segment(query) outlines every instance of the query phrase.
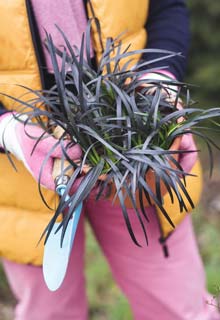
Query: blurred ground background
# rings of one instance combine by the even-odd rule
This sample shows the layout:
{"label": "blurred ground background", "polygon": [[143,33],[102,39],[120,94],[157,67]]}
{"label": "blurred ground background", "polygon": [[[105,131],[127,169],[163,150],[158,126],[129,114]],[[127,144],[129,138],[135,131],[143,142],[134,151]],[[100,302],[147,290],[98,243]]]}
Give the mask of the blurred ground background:
{"label": "blurred ground background", "polygon": [[[219,61],[220,39],[219,31],[220,23],[220,1],[194,0],[188,1],[191,15],[192,43],[189,62],[189,67],[187,73],[187,82],[198,85],[192,92],[192,97],[198,101],[198,105],[207,108],[213,106],[220,106],[220,65]],[[207,170],[208,164],[207,153],[203,152],[202,157],[205,185],[200,206],[194,214],[194,222],[201,253],[206,268],[207,280],[207,285],[210,291],[215,295],[216,286],[220,285],[220,175],[220,154],[216,153],[215,159],[216,169],[211,180],[209,179]],[[113,281],[107,265],[88,226],[87,249],[87,268],[86,268],[88,288],[88,294],[90,305],[90,320],[128,320],[132,319],[128,304],[115,285]],[[2,270],[0,266],[0,320],[12,320],[12,307],[15,302],[11,294]],[[216,142],[220,138],[216,136]]]}

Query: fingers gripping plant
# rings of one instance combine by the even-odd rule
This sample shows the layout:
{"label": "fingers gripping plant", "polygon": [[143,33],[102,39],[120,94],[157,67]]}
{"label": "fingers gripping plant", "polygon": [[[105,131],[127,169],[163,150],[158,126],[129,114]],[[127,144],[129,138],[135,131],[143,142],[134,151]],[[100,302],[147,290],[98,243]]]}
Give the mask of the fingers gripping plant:
{"label": "fingers gripping plant", "polygon": [[[178,140],[185,134],[191,133],[203,139],[206,143],[209,151],[211,163],[211,171],[213,166],[212,153],[212,146],[219,148],[202,130],[206,121],[219,128],[220,108],[205,110],[192,107],[187,85],[177,81],[145,80],[140,77],[145,73],[156,70],[148,68],[153,62],[166,59],[178,54],[166,51],[146,49],[135,51],[122,50],[122,42],[118,39],[108,39],[100,61],[95,70],[90,57],[90,22],[79,49],[71,45],[62,30],[58,28],[65,42],[65,47],[61,49],[55,47],[51,36],[47,34],[46,44],[52,60],[55,83],[49,90],[43,92],[30,90],[36,96],[31,101],[24,103],[22,113],[26,113],[29,119],[34,119],[47,133],[51,133],[55,125],[63,128],[63,134],[59,141],[63,145],[63,139],[68,139],[71,144],[79,143],[83,151],[83,157],[77,161],[70,159],[63,147],[64,157],[75,170],[69,181],[65,193],[61,198],[54,215],[45,230],[47,239],[56,220],[62,212],[66,212],[59,227],[62,228],[62,242],[68,224],[76,207],[89,196],[94,186],[98,186],[96,196],[97,200],[109,193],[114,195],[110,198],[114,201],[119,201],[129,234],[136,245],[140,245],[133,231],[126,204],[128,199],[141,226],[147,243],[146,221],[148,221],[146,205],[154,204],[158,206],[170,224],[174,227],[172,220],[163,206],[164,188],[173,202],[174,197],[178,198],[180,212],[186,209],[186,203],[194,206],[187,189],[185,178],[189,173],[184,172],[178,161],[179,155],[187,151],[172,148],[174,141]],[[138,54],[151,51],[161,55],[152,61],[140,61],[134,66],[129,68],[130,61]],[[164,94],[168,85],[176,94],[176,99],[173,104],[169,103]],[[78,177],[84,177],[75,193],[71,194],[71,188]],[[185,107],[180,110],[176,107],[180,96],[184,99]],[[148,94],[151,87],[156,87],[154,95]],[[59,68],[58,57],[62,60],[62,64]],[[66,202],[66,196],[70,192],[70,198]]]}

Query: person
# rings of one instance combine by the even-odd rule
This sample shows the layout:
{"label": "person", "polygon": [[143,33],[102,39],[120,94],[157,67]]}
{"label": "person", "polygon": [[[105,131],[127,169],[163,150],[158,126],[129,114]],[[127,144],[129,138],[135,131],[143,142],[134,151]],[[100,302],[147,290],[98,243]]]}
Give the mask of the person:
{"label": "person", "polygon": [[[115,279],[129,301],[135,320],[209,320],[220,319],[215,308],[211,308],[206,304],[207,296],[203,266],[198,251],[190,216],[186,216],[168,240],[170,258],[164,258],[158,239],[160,235],[153,205],[148,210],[149,222],[148,229],[149,245],[141,248],[134,245],[130,239],[119,207],[112,207],[107,199],[100,200],[98,205],[91,197],[85,202],[82,216],[79,223],[66,277],[60,289],[55,292],[50,292],[44,282],[42,272],[42,244],[36,247],[39,237],[52,214],[43,204],[38,194],[37,185],[41,165],[50,145],[54,144],[55,138],[50,137],[41,142],[32,154],[34,142],[26,133],[23,124],[13,118],[10,110],[16,110],[16,104],[3,95],[0,122],[0,142],[3,149],[0,160],[2,171],[0,177],[0,253],[3,258],[3,264],[11,288],[18,301],[15,311],[15,320],[64,320],[71,319],[84,320],[88,319],[88,309],[85,290],[84,267],[84,250],[85,240],[84,223],[85,217],[89,220],[98,241],[108,261]],[[56,44],[60,46],[60,39],[54,24],[59,25],[65,32],[72,43],[79,45],[82,33],[85,29],[87,17],[93,14],[100,20],[103,41],[108,36],[115,37],[126,29],[125,43],[130,43],[133,49],[144,48],[159,48],[179,52],[187,56],[189,44],[188,17],[185,0],[130,0],[104,1],[96,0],[86,1],[78,0],[62,2],[55,0],[44,1],[40,0],[22,1],[13,0],[9,4],[5,2],[0,3],[0,38],[2,45],[0,57],[1,91],[19,98],[24,92],[23,87],[13,85],[18,84],[36,89],[49,88],[53,80],[48,54],[42,45],[45,36],[44,29],[51,33]],[[52,172],[54,159],[62,156],[62,149],[58,146],[51,155],[41,181],[45,187],[44,194],[52,208],[55,200]],[[167,67],[165,72],[160,69],[164,63],[155,62],[154,67],[158,68],[159,77],[168,75],[182,81],[186,66],[186,59],[174,57],[166,61]],[[180,161],[185,171],[190,171],[196,160],[194,155],[186,154]],[[131,214],[131,221],[136,234],[143,244],[143,236],[140,227],[132,215],[132,209],[128,209]],[[97,40],[96,30],[93,29],[94,41],[92,55],[99,59],[101,49]],[[73,159],[78,159],[82,150],[76,145],[68,150],[68,155]],[[187,150],[195,149],[193,139],[189,136],[182,143],[181,148]],[[11,153],[17,172],[13,170],[7,158],[7,152]],[[41,129],[35,127],[33,135],[38,134]],[[145,54],[142,59],[151,59],[150,54]],[[149,77],[158,77],[149,73]]]}

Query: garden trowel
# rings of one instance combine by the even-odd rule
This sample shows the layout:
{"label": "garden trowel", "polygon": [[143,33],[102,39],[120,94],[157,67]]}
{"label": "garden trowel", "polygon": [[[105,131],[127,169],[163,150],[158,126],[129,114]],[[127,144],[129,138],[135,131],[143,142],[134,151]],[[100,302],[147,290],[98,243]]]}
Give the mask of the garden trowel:
{"label": "garden trowel", "polygon": [[[56,231],[60,224],[59,222],[55,223],[52,229],[44,247],[43,268],[43,274],[47,287],[52,291],[57,290],[61,285],[65,277],[66,272],[77,228],[82,208],[82,204],[81,202],[73,213],[72,217],[69,221],[63,240],[62,244],[61,246],[61,241],[62,227],[56,233]],[[53,176],[56,184],[56,191],[61,197],[65,193],[67,182],[68,184],[69,179],[73,172],[73,170],[71,169],[66,170],[70,164],[66,161],[63,162],[57,158],[54,162],[53,172]],[[56,127],[54,134],[57,138],[60,138],[63,132],[60,127]],[[65,201],[69,201],[69,197],[67,194]],[[65,174],[61,173],[65,171]]]}

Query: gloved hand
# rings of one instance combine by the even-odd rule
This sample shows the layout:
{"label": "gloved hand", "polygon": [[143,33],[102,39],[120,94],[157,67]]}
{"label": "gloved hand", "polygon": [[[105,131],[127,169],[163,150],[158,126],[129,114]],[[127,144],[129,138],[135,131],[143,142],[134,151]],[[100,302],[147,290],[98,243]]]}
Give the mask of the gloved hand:
{"label": "gloved hand", "polygon": [[147,91],[148,94],[153,95],[155,94],[157,88],[156,84],[154,87],[153,83],[163,81],[170,82],[170,84],[163,84],[163,89],[161,90],[163,95],[166,96],[166,100],[171,103],[174,103],[178,89],[178,87],[173,83],[175,79],[174,75],[167,71],[163,70],[159,70],[156,72],[147,73],[142,76],[141,76],[140,80],[144,79],[149,81],[152,80],[152,84],[151,82],[147,83],[145,83],[141,86],[148,87],[150,88]]}
{"label": "gloved hand", "polygon": [[[47,155],[51,150],[51,153],[44,165],[40,182],[42,185],[48,189],[55,190],[55,184],[52,175],[54,158],[62,159],[63,155],[63,151],[59,143],[52,152],[52,149],[58,141],[51,135],[47,135],[37,144],[35,149],[34,149],[37,139],[45,132],[41,128],[35,125],[28,124],[24,126],[23,122],[17,120],[12,113],[6,113],[0,117],[0,145],[14,155],[18,159],[22,161],[25,166],[35,179],[38,181],[42,165]],[[64,141],[64,145],[67,155],[74,161],[80,159],[82,152],[80,146],[77,144],[70,147],[68,145],[68,141]]]}
{"label": "gloved hand", "polygon": [[[179,158],[179,162],[184,171],[185,172],[190,173],[198,158],[198,153],[196,152],[186,152],[188,153],[180,154]],[[190,151],[195,151],[197,150],[192,134],[188,133],[190,134],[184,134],[182,137],[181,144],[180,142],[179,150]]]}
{"label": "gloved hand", "polygon": [[[197,152],[188,152],[190,153],[185,153],[180,155],[179,158],[179,162],[185,172],[189,173],[193,167],[197,160],[198,156]],[[146,75],[142,76],[142,79],[153,80],[159,80],[163,81],[164,80],[169,81],[169,77],[171,81],[176,79],[175,78],[170,72],[163,70],[158,70],[158,72],[156,73],[147,73]],[[182,137],[181,144],[180,142],[179,150],[190,151],[195,151],[197,150],[192,134],[184,134]],[[177,86],[173,85],[164,85],[165,89],[162,90],[162,94],[166,95],[166,101],[170,103],[174,103],[176,99]],[[153,87],[149,83],[149,87],[148,94],[155,94],[156,87],[157,86]],[[183,109],[181,99],[179,99],[177,105],[178,110],[179,109]]]}
{"label": "gloved hand", "polygon": [[[189,173],[190,173],[198,158],[198,152],[195,152],[197,149],[194,139],[192,134],[188,133],[187,133],[183,135],[180,143],[179,150],[188,151],[190,151],[179,155],[179,162],[184,172]],[[182,108],[182,103],[180,100],[177,105],[177,108],[181,110],[183,107]],[[192,151],[194,151],[193,152],[189,152]]]}

